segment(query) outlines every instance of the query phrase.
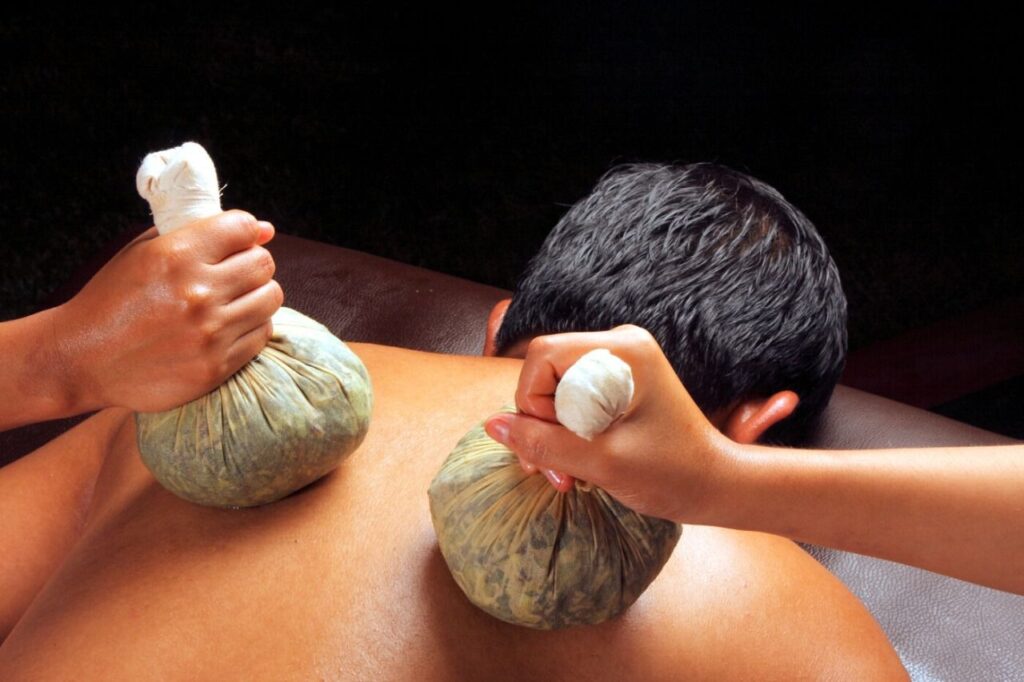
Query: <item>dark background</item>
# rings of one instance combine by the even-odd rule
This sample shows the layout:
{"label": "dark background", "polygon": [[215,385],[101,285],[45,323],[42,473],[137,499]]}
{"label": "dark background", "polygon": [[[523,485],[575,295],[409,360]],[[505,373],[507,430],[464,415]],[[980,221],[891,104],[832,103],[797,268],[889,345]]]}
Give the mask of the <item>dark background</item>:
{"label": "dark background", "polygon": [[28,9],[0,20],[0,223],[3,227],[0,320],[32,312],[72,270],[124,229],[145,227],[147,208],[134,192],[134,174],[143,154],[194,139],[207,147],[218,166],[226,207],[241,207],[272,221],[281,230],[506,287],[560,215],[615,163],[636,160],[684,161],[715,160],[747,171],[773,184],[816,223],[834,252],[850,302],[850,340],[854,348],[1024,292],[1021,226],[1018,35],[1014,23],[971,7],[931,7],[902,15],[874,13],[858,5],[845,10],[646,2],[626,8],[572,3],[530,10],[482,11],[293,8],[268,15],[229,9],[168,18],[168,10],[118,15],[50,13]]}

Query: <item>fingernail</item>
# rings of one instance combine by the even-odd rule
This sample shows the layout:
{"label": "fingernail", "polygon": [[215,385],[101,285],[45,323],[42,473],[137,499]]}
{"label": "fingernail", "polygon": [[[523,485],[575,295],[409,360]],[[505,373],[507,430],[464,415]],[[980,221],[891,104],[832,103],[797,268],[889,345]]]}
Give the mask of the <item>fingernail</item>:
{"label": "fingernail", "polygon": [[485,431],[491,438],[503,445],[507,445],[509,440],[509,436],[511,416],[507,415],[497,415],[485,421]]}
{"label": "fingernail", "polygon": [[266,221],[258,221],[257,224],[259,231],[259,241],[264,243],[270,240],[274,235],[274,228],[272,224]]}
{"label": "fingernail", "polygon": [[543,469],[543,474],[555,488],[561,491],[565,478],[561,473],[547,469]]}
{"label": "fingernail", "polygon": [[522,469],[526,474],[531,475],[537,473],[537,467],[534,465],[525,461],[525,460],[520,459],[520,465]]}

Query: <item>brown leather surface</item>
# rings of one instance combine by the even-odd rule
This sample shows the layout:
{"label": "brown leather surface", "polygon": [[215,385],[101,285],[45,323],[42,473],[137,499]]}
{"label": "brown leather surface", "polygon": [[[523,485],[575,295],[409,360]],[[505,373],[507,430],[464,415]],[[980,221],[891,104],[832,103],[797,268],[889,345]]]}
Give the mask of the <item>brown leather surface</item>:
{"label": "brown leather surface", "polygon": [[862,348],[850,354],[841,381],[846,385],[917,407],[931,408],[1024,374],[1024,296],[1010,298],[960,316],[947,319]]}
{"label": "brown leather surface", "polygon": [[345,341],[360,341],[447,353],[479,355],[483,347],[487,315],[495,302],[509,295],[507,291],[359,252],[280,234],[269,246],[277,264],[277,278],[285,292],[285,304],[318,320]]}
{"label": "brown leather surface", "polygon": [[[322,322],[343,340],[370,342],[445,353],[479,354],[482,348],[487,314],[495,302],[508,295],[507,291],[344,248],[279,234],[269,246],[277,264],[277,278],[285,292],[285,304]],[[830,448],[863,448],[905,445],[972,444],[1012,442],[1008,439],[920,410],[856,390],[839,387],[811,445]],[[78,418],[25,427],[0,434],[0,466],[46,442],[82,419]],[[54,295],[54,304],[68,298],[131,236],[127,234],[74,276]]]}
{"label": "brown leather surface", "polygon": [[838,386],[807,446],[827,449],[868,449],[898,447],[915,447],[949,445],[994,445],[1017,442],[1010,438],[974,427],[948,418],[846,386]]}

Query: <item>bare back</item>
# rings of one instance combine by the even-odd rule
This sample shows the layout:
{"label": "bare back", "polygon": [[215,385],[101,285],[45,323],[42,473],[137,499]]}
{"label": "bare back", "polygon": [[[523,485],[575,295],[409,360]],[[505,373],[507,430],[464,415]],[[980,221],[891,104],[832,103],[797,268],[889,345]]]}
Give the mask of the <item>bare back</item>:
{"label": "bare back", "polygon": [[288,679],[399,680],[805,678],[881,679],[903,675],[898,660],[877,624],[838,581],[789,541],[767,535],[687,526],[672,559],[648,591],[623,615],[602,625],[555,632],[534,631],[501,623],[470,605],[454,584],[436,546],[425,494],[431,479],[455,443],[472,426],[512,398],[520,363],[514,360],[444,356],[353,343],[372,375],[376,402],[370,431],[362,446],[332,475],[287,499],[265,507],[233,511],[202,508],[178,499],[157,485],[139,459],[129,415],[99,415],[77,428],[95,428],[96,419],[121,420],[104,444],[108,449],[82,535],[0,649],[0,679]]}

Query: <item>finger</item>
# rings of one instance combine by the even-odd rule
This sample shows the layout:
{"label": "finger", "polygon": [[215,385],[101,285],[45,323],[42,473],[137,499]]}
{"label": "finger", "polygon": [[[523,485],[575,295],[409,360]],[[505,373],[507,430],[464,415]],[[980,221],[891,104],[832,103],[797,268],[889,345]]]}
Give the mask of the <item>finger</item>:
{"label": "finger", "polygon": [[196,255],[203,263],[216,264],[233,254],[257,244],[261,230],[254,216],[244,211],[233,210],[191,223],[180,229],[165,236],[170,239],[183,240],[190,244]]}
{"label": "finger", "polygon": [[492,416],[485,423],[485,429],[490,436],[513,451],[523,460],[543,471],[545,469],[578,479],[592,480],[595,469],[592,445],[559,425],[524,415],[500,414]]}
{"label": "finger", "polygon": [[261,324],[240,336],[228,349],[225,362],[229,370],[224,379],[228,378],[248,363],[265,347],[273,332],[273,326],[271,320],[267,320]]}
{"label": "finger", "polygon": [[257,221],[257,226],[259,230],[257,241],[256,243],[261,246],[272,240],[276,234],[276,230],[272,224],[266,221],[259,220],[261,221]]}
{"label": "finger", "polygon": [[529,344],[516,391],[516,406],[520,412],[552,422],[557,421],[554,403],[554,395],[559,381],[566,371],[584,354],[597,348],[619,349],[622,345],[624,333],[620,327],[610,331],[567,333],[537,337]]}
{"label": "finger", "polygon": [[283,302],[283,293],[278,283],[274,279],[270,281],[236,299],[222,307],[225,322],[224,327],[227,334],[239,338],[268,320],[280,307]]}
{"label": "finger", "polygon": [[550,422],[557,422],[554,400],[554,395],[560,376],[555,367],[545,353],[534,351],[528,353],[521,370],[515,395],[515,401],[518,412]]}
{"label": "finger", "polygon": [[[541,472],[558,492],[567,492],[574,486],[574,478],[565,474],[549,469],[539,470],[537,466],[517,456],[520,465],[524,472],[530,475]],[[493,418],[485,423],[485,429],[493,439],[507,446],[509,438],[508,431],[509,421],[502,419]],[[502,413],[508,416],[513,416],[506,413]]]}
{"label": "finger", "polygon": [[221,302],[230,302],[263,285],[272,279],[276,270],[276,266],[272,256],[268,250],[260,246],[254,246],[234,254],[212,267],[213,287],[221,298]]}
{"label": "finger", "polygon": [[573,477],[564,474],[550,469],[543,469],[542,472],[549,482],[558,492],[565,493],[572,489],[575,481]]}

